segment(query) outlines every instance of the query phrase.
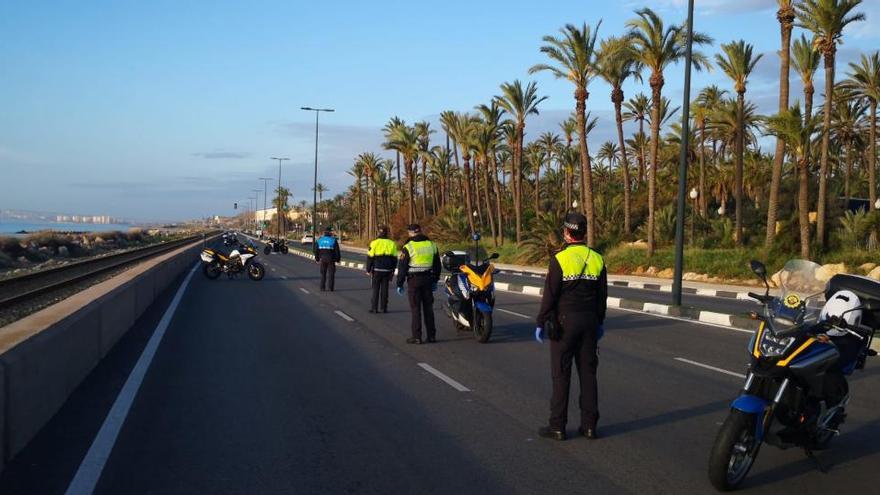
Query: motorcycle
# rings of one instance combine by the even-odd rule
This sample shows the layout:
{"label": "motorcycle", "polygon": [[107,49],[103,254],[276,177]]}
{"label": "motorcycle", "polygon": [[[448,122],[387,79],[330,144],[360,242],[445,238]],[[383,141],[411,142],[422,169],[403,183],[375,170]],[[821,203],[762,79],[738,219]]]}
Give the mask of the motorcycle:
{"label": "motorcycle", "polygon": [[[454,322],[459,331],[470,329],[481,344],[490,340],[493,329],[493,313],[495,302],[495,290],[493,276],[495,268],[490,261],[499,257],[498,253],[494,253],[487,259],[482,261],[478,259],[471,263],[467,251],[448,251],[440,258],[444,269],[452,273],[445,278],[446,306],[446,313]],[[474,234],[473,238],[476,245],[475,253],[478,253],[480,234]]]}
{"label": "motorcycle", "polygon": [[761,446],[765,443],[784,449],[802,447],[808,457],[813,457],[813,451],[827,448],[845,419],[849,395],[847,377],[857,369],[863,369],[867,358],[878,354],[870,348],[875,332],[880,326],[880,282],[860,276],[837,274],[825,283],[816,276],[819,265],[809,261],[791,260],[778,275],[783,289],[780,296],[770,296],[766,267],[758,261],[751,261],[752,271],[765,283],[765,294],[748,293],[750,297],[762,303],[763,313],[752,312],[750,316],[760,323],[748,346],[750,362],[746,379],[740,395],[734,402],[716,437],[710,456],[708,474],[712,485],[719,491],[733,490],[741,485],[755,461]]}
{"label": "motorcycle", "polygon": [[232,233],[228,233],[230,234],[224,234],[223,237],[223,242],[225,246],[233,247],[239,244],[239,241],[237,235]]}
{"label": "motorcycle", "polygon": [[266,243],[264,250],[264,254],[268,255],[274,252],[279,252],[283,254],[288,254],[289,248],[285,239],[270,238]]}
{"label": "motorcycle", "polygon": [[229,279],[236,277],[240,272],[246,272],[249,278],[255,281],[263,279],[265,272],[265,267],[260,263],[254,260],[257,255],[256,249],[252,246],[242,245],[241,249],[233,250],[228,256],[209,248],[203,250],[200,256],[203,263],[203,273],[209,279],[217,279],[222,273],[226,273]]}

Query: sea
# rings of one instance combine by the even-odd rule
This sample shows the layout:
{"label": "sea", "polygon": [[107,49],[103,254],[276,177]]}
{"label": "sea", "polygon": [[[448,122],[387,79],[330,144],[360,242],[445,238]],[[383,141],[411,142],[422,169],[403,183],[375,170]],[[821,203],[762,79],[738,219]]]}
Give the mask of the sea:
{"label": "sea", "polygon": [[45,222],[9,221],[0,221],[0,235],[27,235],[20,233],[23,231],[29,233],[45,230],[49,230],[63,232],[96,232],[119,231],[126,231],[133,226],[126,224],[105,224],[83,223]]}

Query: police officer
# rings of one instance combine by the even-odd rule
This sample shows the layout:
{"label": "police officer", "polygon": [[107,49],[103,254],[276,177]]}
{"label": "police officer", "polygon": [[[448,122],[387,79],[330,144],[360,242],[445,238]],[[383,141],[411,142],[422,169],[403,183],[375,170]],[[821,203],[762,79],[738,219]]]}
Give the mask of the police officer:
{"label": "police officer", "polygon": [[412,337],[405,342],[412,344],[421,344],[421,326],[423,312],[427,336],[427,342],[432,343],[436,341],[436,330],[433,311],[433,291],[436,290],[441,271],[441,265],[438,247],[422,233],[419,224],[410,224],[408,228],[409,241],[404,245],[399,257],[397,284],[397,293],[403,296],[403,283],[407,281],[407,292],[412,316],[411,325]]}
{"label": "police officer", "polygon": [[602,256],[583,243],[587,225],[586,218],[578,213],[569,213],[564,220],[564,246],[550,261],[535,333],[536,341],[542,342],[547,324],[554,326],[554,332],[549,332],[553,389],[549,425],[539,429],[540,436],[557,440],[565,440],[572,362],[577,366],[580,389],[580,405],[581,413],[579,433],[589,439],[597,439],[597,422],[599,418],[596,370],[598,363],[597,344],[602,335],[607,301],[607,276]]}
{"label": "police officer", "polygon": [[372,292],[370,313],[377,313],[381,304],[382,313],[387,313],[389,285],[397,262],[398,251],[395,243],[389,239],[389,231],[387,226],[380,226],[378,230],[378,237],[370,243],[365,271],[372,276]]}
{"label": "police officer", "polygon": [[329,291],[334,291],[336,266],[335,264],[341,260],[341,255],[339,245],[337,240],[332,234],[332,227],[327,227],[324,232],[323,236],[319,238],[315,244],[314,252],[316,261],[320,264],[320,271],[321,275],[320,290],[325,291],[327,287],[327,279],[329,274]]}

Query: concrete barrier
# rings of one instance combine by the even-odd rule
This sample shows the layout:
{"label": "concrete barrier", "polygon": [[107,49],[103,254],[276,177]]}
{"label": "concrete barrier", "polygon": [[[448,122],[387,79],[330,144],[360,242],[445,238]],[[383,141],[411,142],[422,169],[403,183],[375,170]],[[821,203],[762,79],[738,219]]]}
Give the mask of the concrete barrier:
{"label": "concrete barrier", "polygon": [[19,453],[60,408],[77,387],[155,300],[158,295],[197,261],[203,241],[197,241],[139,264],[111,278],[0,329],[0,472],[6,462]]}

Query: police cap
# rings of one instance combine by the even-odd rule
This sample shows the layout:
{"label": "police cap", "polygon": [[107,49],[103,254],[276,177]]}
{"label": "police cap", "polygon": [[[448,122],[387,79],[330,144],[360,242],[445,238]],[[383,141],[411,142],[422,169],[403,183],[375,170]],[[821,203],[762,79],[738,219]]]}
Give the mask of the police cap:
{"label": "police cap", "polygon": [[416,234],[421,232],[421,228],[419,224],[414,223],[409,225],[408,224],[407,231],[410,233]]}
{"label": "police cap", "polygon": [[587,226],[587,222],[586,218],[583,214],[575,212],[567,214],[564,220],[564,227],[569,230],[575,233],[582,233],[586,231]]}

